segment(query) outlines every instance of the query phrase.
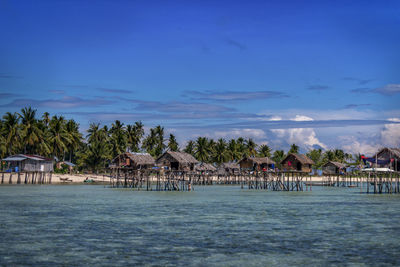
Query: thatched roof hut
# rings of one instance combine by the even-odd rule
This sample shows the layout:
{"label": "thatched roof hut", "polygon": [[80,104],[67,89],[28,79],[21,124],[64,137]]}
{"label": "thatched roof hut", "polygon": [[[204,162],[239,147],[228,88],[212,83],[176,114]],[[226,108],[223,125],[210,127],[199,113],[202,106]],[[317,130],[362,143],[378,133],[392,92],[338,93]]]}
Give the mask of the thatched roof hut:
{"label": "thatched roof hut", "polygon": [[110,167],[113,168],[131,168],[135,170],[140,169],[149,169],[155,165],[155,161],[154,159],[150,154],[146,153],[132,153],[126,152],[119,155],[112,160]]}
{"label": "thatched roof hut", "polygon": [[346,168],[346,166],[345,164],[333,161],[330,161],[326,163],[322,166],[323,173],[326,174],[340,174],[341,172],[345,172]]}
{"label": "thatched roof hut", "polygon": [[156,163],[160,166],[165,166],[169,168],[171,170],[194,170],[194,167],[198,162],[193,156],[187,153],[183,152],[179,152],[167,151],[157,159]]}
{"label": "thatched roof hut", "polygon": [[238,163],[232,162],[225,162],[227,163],[222,163],[218,168],[218,173],[219,175],[232,174],[238,174],[240,171],[240,166]]}
{"label": "thatched roof hut", "polygon": [[53,170],[53,160],[49,158],[44,157],[37,155],[17,154],[3,159],[4,162],[5,160],[8,164],[8,168],[10,168],[14,170],[15,171],[38,172],[52,172]]}
{"label": "thatched roof hut", "polygon": [[290,153],[292,154],[288,154],[281,162],[281,165],[283,170],[289,170],[305,172],[311,172],[312,170],[312,165],[315,164],[312,160],[305,155],[301,154]]}
{"label": "thatched roof hut", "polygon": [[241,169],[258,170],[274,168],[275,166],[275,162],[271,159],[267,157],[246,157],[241,160],[237,163],[239,164]]}
{"label": "thatched roof hut", "polygon": [[389,168],[396,171],[400,171],[400,148],[383,148],[377,152],[377,153],[372,157],[377,159],[378,165],[379,166],[374,166],[376,165],[374,162],[373,166],[375,167],[382,168]]}
{"label": "thatched roof hut", "polygon": [[196,164],[194,169],[197,171],[199,171],[214,172],[218,169],[211,164],[207,163],[199,163],[197,164]]}

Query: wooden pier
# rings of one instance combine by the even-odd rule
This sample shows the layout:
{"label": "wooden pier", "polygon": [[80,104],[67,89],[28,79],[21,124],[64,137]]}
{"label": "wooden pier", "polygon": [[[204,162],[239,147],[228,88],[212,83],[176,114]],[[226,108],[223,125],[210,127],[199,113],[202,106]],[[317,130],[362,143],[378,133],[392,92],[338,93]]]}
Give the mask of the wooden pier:
{"label": "wooden pier", "polygon": [[111,168],[110,183],[110,187],[115,188],[128,188],[140,190],[153,191],[190,191],[193,189],[192,182],[195,177],[195,173],[190,172],[178,171],[145,170],[136,170],[128,168]]}
{"label": "wooden pier", "polygon": [[241,182],[241,188],[269,190],[274,191],[305,191],[312,190],[312,185],[308,185],[308,181],[311,181],[309,173],[298,171],[290,171],[288,172],[256,172],[244,174],[244,178]]}
{"label": "wooden pier", "polygon": [[52,182],[52,172],[41,172],[38,171],[34,172],[1,172],[0,175],[0,184],[51,184]]}
{"label": "wooden pier", "polygon": [[361,192],[372,193],[377,194],[390,193],[388,194],[400,193],[400,173],[392,171],[390,172],[376,172],[372,171],[370,172],[363,172],[354,174],[332,175],[327,175],[322,182],[322,186],[343,187],[359,187]]}

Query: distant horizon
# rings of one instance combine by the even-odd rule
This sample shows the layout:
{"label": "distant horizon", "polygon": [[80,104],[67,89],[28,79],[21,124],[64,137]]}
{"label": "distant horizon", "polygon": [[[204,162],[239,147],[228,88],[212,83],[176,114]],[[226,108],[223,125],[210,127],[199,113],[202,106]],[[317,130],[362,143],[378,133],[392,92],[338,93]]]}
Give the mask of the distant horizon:
{"label": "distant horizon", "polygon": [[0,45],[0,111],[1,118],[7,112],[19,112],[22,108],[30,106],[38,111],[37,118],[47,111],[52,115],[60,115],[77,121],[83,134],[93,122],[108,126],[117,119],[126,124],[142,121],[146,130],[157,125],[164,126],[167,134],[173,133],[181,146],[199,136],[230,139],[241,136],[254,139],[257,144],[267,144],[272,148],[288,149],[294,142],[304,151],[317,146],[326,149],[338,148],[351,153],[371,154],[382,147],[400,147],[400,51],[398,47],[400,40],[400,1],[354,1],[350,4],[346,1],[325,2],[321,1],[252,1],[182,2],[78,1],[1,1],[0,6],[0,22],[2,34]]}

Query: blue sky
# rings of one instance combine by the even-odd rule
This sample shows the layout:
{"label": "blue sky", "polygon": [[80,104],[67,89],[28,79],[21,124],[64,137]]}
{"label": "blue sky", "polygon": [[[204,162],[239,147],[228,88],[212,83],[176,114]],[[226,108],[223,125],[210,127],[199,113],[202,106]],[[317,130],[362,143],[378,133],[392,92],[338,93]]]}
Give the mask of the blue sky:
{"label": "blue sky", "polygon": [[160,124],[177,135],[182,147],[186,141],[203,134],[212,138],[252,137],[258,142],[285,149],[294,142],[305,150],[318,146],[328,149],[338,147],[353,152],[371,153],[381,146],[400,146],[400,48],[400,1],[292,1],[10,1],[0,0],[0,114],[10,111],[17,111],[26,106],[33,106],[41,114],[45,111],[77,120],[84,131],[92,121],[108,124],[118,119],[129,125],[140,119],[148,128]]}

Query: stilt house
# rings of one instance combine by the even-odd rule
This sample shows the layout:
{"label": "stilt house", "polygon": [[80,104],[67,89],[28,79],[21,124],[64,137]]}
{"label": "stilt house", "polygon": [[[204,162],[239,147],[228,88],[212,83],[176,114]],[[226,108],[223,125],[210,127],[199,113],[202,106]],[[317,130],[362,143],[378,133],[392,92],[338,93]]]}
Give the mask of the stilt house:
{"label": "stilt house", "polygon": [[281,162],[282,169],[288,171],[295,171],[306,172],[308,173],[312,171],[312,165],[315,164],[312,160],[305,155],[301,154],[290,153]]}
{"label": "stilt house", "polygon": [[325,163],[322,167],[323,174],[340,174],[345,172],[346,170],[346,166],[345,164],[333,161],[328,161],[330,162]]}
{"label": "stilt house", "polygon": [[211,173],[216,171],[217,170],[216,167],[215,168],[212,164],[206,163],[199,163],[195,165],[195,171],[206,172],[207,172]]}
{"label": "stilt house", "polygon": [[238,164],[239,164],[241,169],[251,170],[255,170],[260,171],[264,169],[274,169],[275,167],[275,162],[269,158],[267,157],[246,157],[241,160],[240,160]]}
{"label": "stilt house", "polygon": [[373,163],[373,165],[371,166],[378,168],[388,168],[392,170],[399,171],[400,171],[400,148],[384,148],[380,150],[372,157],[377,160],[375,161],[379,164]]}
{"label": "stilt house", "polygon": [[198,162],[193,156],[187,153],[183,152],[179,152],[167,151],[156,160],[156,164],[161,167],[168,167],[169,170],[191,171],[193,171],[195,166]]}
{"label": "stilt house", "polygon": [[155,161],[154,159],[150,154],[146,153],[131,153],[128,152],[121,154],[114,158],[111,163],[110,167],[113,168],[129,168],[134,170],[145,169],[150,169],[155,165]]}
{"label": "stilt house", "polygon": [[225,162],[227,163],[223,163],[218,167],[218,171],[217,171],[219,175],[234,175],[239,174],[240,170],[240,166],[238,163],[230,162]]}
{"label": "stilt house", "polygon": [[53,170],[53,160],[49,158],[44,157],[37,155],[17,154],[3,159],[3,161],[7,162],[8,166],[8,168],[12,170],[12,171],[29,172],[52,172]]}

